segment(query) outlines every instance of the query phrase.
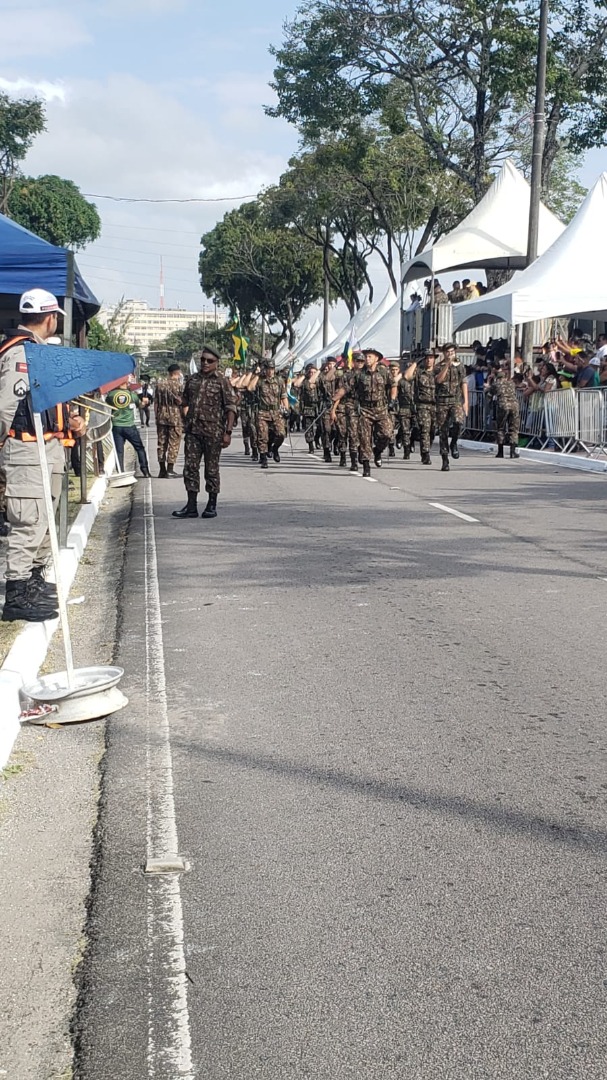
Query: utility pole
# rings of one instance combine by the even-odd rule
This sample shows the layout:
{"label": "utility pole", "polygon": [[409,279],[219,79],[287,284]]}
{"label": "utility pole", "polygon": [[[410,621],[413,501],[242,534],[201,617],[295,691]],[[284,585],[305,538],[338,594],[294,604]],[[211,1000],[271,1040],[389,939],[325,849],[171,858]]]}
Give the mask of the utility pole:
{"label": "utility pole", "polygon": [[[535,107],[534,112],[530,201],[527,256],[527,266],[531,265],[538,257],[539,218],[541,198],[542,176],[542,165],[545,135],[545,106],[549,0],[540,0]],[[531,362],[533,346],[531,324],[525,323],[523,327],[522,349],[525,360]]]}
{"label": "utility pole", "polygon": [[323,253],[324,294],[323,301],[323,350],[328,345],[329,337],[329,316],[330,294],[330,286],[328,272],[329,246],[330,235],[328,222],[326,228],[325,241]]}

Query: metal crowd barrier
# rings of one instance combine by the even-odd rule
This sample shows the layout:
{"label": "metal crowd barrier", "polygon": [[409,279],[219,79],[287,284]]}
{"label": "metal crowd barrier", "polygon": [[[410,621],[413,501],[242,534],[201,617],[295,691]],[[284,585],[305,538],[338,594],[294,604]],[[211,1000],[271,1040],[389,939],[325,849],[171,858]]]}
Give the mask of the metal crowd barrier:
{"label": "metal crowd barrier", "polygon": [[[536,393],[527,398],[519,391],[520,421],[520,434],[525,445],[534,449],[555,449],[567,454],[582,450],[589,456],[607,455],[607,385],[598,388],[557,390],[546,394]],[[493,407],[484,391],[475,390],[469,393],[469,413],[464,434],[466,438],[478,441],[495,437],[495,416]]]}

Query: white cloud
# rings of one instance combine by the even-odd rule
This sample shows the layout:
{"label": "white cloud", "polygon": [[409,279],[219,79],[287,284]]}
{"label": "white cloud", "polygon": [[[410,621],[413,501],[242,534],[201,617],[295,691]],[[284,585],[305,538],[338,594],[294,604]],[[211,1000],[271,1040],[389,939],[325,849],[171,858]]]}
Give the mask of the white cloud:
{"label": "white cloud", "polygon": [[12,78],[0,78],[0,90],[12,96],[22,97],[31,95],[49,102],[55,101],[64,102],[66,98],[66,90],[64,84],[43,80],[31,79],[26,77]]}

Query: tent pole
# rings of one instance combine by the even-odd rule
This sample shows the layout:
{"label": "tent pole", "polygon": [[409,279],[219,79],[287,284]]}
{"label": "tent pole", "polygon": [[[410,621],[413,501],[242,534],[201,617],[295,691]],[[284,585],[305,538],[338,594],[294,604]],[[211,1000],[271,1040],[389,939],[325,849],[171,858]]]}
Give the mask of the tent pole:
{"label": "tent pole", "polygon": [[516,350],[516,340],[517,334],[515,324],[510,324],[510,339],[511,343],[510,350],[510,372],[512,378],[514,374]]}
{"label": "tent pole", "polygon": [[75,686],[72,647],[68,621],[66,600],[61,579],[59,549],[48,464],[41,418],[40,413],[34,413],[34,424],[38,449],[50,541],[53,566],[55,574],[57,590],[59,615],[63,636],[68,688],[72,690]]}

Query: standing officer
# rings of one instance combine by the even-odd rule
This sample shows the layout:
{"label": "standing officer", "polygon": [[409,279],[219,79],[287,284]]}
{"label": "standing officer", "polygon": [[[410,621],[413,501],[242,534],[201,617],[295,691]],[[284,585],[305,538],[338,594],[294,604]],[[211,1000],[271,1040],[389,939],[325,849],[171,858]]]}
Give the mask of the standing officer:
{"label": "standing officer", "polygon": [[[50,538],[29,386],[28,368],[23,344],[28,341],[43,344],[57,333],[58,315],[63,314],[54,295],[36,287],[23,294],[20,300],[21,321],[17,330],[0,348],[0,443],[6,479],[6,509],[10,530],[8,538],[5,602],[2,621],[24,620],[36,623],[57,617],[57,586],[45,581],[45,570],[50,557]],[[65,447],[73,445],[73,436],[80,437],[85,433],[86,424],[76,411],[65,405],[59,405],[41,414],[54,507],[59,501],[65,467]]]}
{"label": "standing officer", "polygon": [[447,344],[442,347],[443,358],[436,372],[436,404],[442,466],[442,471],[449,471],[449,436],[451,432],[451,441],[450,448],[453,459],[459,458],[458,439],[468,412],[468,387],[464,377],[464,369],[457,359],[455,345]]}
{"label": "standing officer", "polygon": [[506,428],[508,428],[511,458],[519,458],[518,443],[520,424],[520,409],[516,391],[516,386],[510,375],[509,365],[498,369],[489,379],[485,391],[489,399],[497,401],[497,458],[503,458]]}
{"label": "standing officer", "polygon": [[[365,358],[365,365],[362,370],[356,372],[353,383],[353,392],[359,405],[359,436],[363,462],[363,477],[371,477],[370,461],[372,449],[376,467],[381,468],[381,454],[388,444],[392,431],[392,425],[388,410],[388,385],[385,370],[381,371],[378,366],[384,356],[377,350],[372,348],[363,351]],[[336,393],[336,402],[345,396],[346,388],[342,386]]]}
{"label": "standing officer", "polygon": [[159,381],[156,387],[154,399],[155,419],[157,431],[157,452],[160,469],[159,478],[177,478],[174,468],[179,453],[183,429],[181,410],[184,381],[179,364],[171,364],[168,369],[168,378]]}
{"label": "standing officer", "polygon": [[249,388],[257,391],[258,402],[257,425],[257,438],[261,469],[268,469],[268,453],[271,446],[274,461],[280,463],[279,449],[286,436],[285,422],[281,410],[288,414],[288,400],[284,381],[275,372],[275,363],[273,359],[266,359],[259,375],[255,375],[249,384]]}
{"label": "standing officer", "polygon": [[404,376],[404,380],[409,383],[413,382],[415,408],[419,425],[420,439],[421,463],[425,465],[431,465],[430,448],[435,435],[436,417],[436,389],[434,365],[435,361],[435,354],[428,349],[420,366],[417,361],[413,361],[407,369]]}
{"label": "standing officer", "polygon": [[219,355],[207,345],[202,351],[200,372],[189,376],[186,381],[182,397],[183,414],[185,419],[185,462],[183,478],[187,494],[187,504],[180,510],[173,511],[172,516],[178,518],[198,518],[197,500],[200,489],[200,464],[204,457],[205,490],[208,494],[208,502],[200,517],[213,518],[217,516],[217,498],[220,491],[220,473],[219,466],[221,450],[229,446],[237,414],[236,395],[228,379],[218,371]]}

